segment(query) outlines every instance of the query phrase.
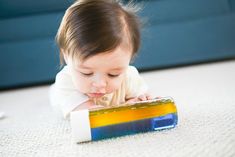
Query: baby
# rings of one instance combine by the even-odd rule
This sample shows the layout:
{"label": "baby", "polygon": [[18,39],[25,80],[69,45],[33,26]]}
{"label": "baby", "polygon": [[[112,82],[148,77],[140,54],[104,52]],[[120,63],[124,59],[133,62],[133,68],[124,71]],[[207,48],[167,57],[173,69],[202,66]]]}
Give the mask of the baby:
{"label": "baby", "polygon": [[88,109],[107,106],[114,106],[126,103],[151,99],[150,95],[147,92],[147,87],[144,81],[140,76],[136,68],[129,65],[131,60],[136,54],[140,45],[140,22],[136,14],[134,6],[128,5],[125,6],[116,0],[83,0],[81,1],[77,1],[67,9],[63,18],[56,37],[57,42],[60,49],[60,55],[61,63],[66,64],[61,71],[57,74],[55,82],[51,89],[51,93],[50,97],[52,105],[57,107],[61,110],[64,117],[68,119],[70,112],[81,109]]}

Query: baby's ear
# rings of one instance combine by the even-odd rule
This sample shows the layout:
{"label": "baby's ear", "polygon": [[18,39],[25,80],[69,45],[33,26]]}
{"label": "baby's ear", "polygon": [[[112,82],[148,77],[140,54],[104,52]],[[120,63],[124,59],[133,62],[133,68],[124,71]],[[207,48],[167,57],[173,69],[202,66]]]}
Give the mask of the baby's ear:
{"label": "baby's ear", "polygon": [[68,64],[68,58],[67,54],[64,53],[63,50],[61,50],[62,52],[65,63]]}
{"label": "baby's ear", "polygon": [[[60,66],[63,67],[66,61],[65,60],[64,54],[64,50],[60,48]],[[67,63],[66,62],[66,64],[67,64]]]}

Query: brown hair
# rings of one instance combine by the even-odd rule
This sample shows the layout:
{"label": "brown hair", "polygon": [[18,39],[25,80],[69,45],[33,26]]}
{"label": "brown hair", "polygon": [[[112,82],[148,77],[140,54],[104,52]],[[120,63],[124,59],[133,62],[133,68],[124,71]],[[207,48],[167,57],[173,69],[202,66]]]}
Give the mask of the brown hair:
{"label": "brown hair", "polygon": [[125,6],[116,0],[81,0],[77,1],[67,9],[63,18],[56,36],[56,40],[58,45],[60,49],[60,56],[61,64],[65,63],[64,62],[64,55],[72,56],[72,58],[79,57],[83,60],[95,55],[103,52],[107,52],[113,50],[118,47],[122,43],[127,41],[123,40],[128,37],[128,43],[130,43],[133,57],[136,54],[140,46],[140,21],[136,14],[137,9],[136,5],[130,3]]}

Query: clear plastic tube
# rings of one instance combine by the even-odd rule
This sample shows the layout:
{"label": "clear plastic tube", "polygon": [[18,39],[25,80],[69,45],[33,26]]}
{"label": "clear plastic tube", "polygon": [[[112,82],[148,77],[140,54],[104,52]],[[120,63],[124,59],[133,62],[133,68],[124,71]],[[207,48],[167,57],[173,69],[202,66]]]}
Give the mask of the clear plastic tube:
{"label": "clear plastic tube", "polygon": [[[71,117],[72,124],[72,130],[77,137],[85,135],[89,135],[89,137],[84,139],[78,138],[78,142],[82,142],[91,140],[94,141],[98,140],[126,135],[128,135],[145,132],[161,130],[165,129],[174,128],[177,124],[178,120],[177,111],[175,104],[172,98],[168,97],[146,101],[138,102],[134,104],[123,105],[116,107],[112,107],[104,108],[97,110],[93,110],[87,111],[88,113],[84,119],[87,119],[87,123],[89,123],[87,130],[90,132],[83,134],[85,133],[78,134],[79,131],[81,131],[82,123],[76,126],[76,120],[78,117],[75,119]],[[75,114],[79,115],[79,111]],[[73,127],[78,127],[74,130]]]}

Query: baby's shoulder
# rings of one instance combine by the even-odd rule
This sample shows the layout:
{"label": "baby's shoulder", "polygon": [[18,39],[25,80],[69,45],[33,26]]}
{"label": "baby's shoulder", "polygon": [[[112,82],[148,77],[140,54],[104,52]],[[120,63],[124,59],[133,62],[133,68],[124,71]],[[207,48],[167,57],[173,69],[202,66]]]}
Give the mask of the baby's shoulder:
{"label": "baby's shoulder", "polygon": [[71,75],[70,74],[67,66],[64,66],[63,69],[60,69],[62,70],[58,72],[55,79],[55,83],[58,84],[70,84],[72,82]]}
{"label": "baby's shoulder", "polygon": [[132,65],[128,66],[126,73],[127,78],[134,77],[139,75],[139,73],[136,67],[134,66],[130,66]]}
{"label": "baby's shoulder", "polygon": [[132,66],[128,66],[127,70],[126,71],[125,81],[124,81],[126,86],[130,86],[131,85],[136,83],[134,82],[138,82],[140,76],[138,71],[136,67]]}

